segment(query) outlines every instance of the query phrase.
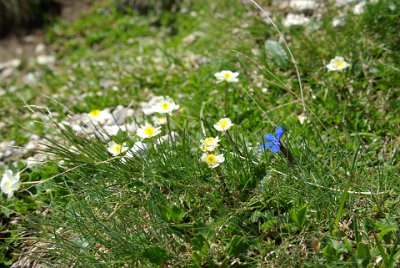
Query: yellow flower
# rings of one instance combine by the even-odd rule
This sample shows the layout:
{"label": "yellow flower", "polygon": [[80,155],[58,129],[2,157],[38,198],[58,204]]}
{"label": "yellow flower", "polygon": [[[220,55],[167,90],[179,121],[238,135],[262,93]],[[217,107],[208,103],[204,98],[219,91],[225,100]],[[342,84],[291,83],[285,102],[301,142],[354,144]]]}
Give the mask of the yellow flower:
{"label": "yellow flower", "polygon": [[225,131],[229,129],[229,128],[233,126],[233,124],[229,118],[224,118],[220,119],[215,125],[214,123],[214,128],[219,131]]}
{"label": "yellow flower", "polygon": [[161,133],[160,128],[161,127],[156,127],[156,128],[150,125],[146,125],[138,129],[137,130],[137,135],[142,138],[150,138],[155,136]]}
{"label": "yellow flower", "polygon": [[336,56],[335,58],[331,60],[329,64],[325,66],[327,67],[329,71],[339,71],[344,69],[350,66],[349,63],[346,62],[343,57]]}
{"label": "yellow flower", "polygon": [[201,161],[206,163],[207,164],[209,168],[214,168],[218,166],[222,163],[223,163],[225,159],[223,155],[224,154],[216,155],[212,153],[203,153],[202,158],[201,156]]}
{"label": "yellow flower", "polygon": [[126,143],[120,144],[113,141],[110,141],[108,144],[108,151],[114,156],[118,155],[128,150],[129,149],[126,145]]}
{"label": "yellow flower", "polygon": [[214,150],[217,147],[220,140],[219,141],[219,137],[208,137],[201,141],[201,144],[200,149],[205,152],[209,151],[210,152]]}

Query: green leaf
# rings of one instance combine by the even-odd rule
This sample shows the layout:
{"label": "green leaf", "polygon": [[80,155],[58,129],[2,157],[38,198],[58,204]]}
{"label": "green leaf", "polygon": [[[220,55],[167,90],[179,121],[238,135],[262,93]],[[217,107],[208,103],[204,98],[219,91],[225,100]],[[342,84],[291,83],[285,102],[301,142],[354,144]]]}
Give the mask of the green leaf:
{"label": "green leaf", "polygon": [[173,206],[171,210],[170,208],[170,220],[174,222],[181,222],[186,215],[186,212],[182,210],[176,206]]}
{"label": "green leaf", "polygon": [[273,61],[281,68],[287,68],[289,64],[289,57],[286,51],[282,45],[278,42],[273,40],[267,40],[265,44],[265,47],[267,51],[271,56]]}
{"label": "green leaf", "polygon": [[337,251],[330,243],[328,244],[324,247],[322,251],[324,256],[329,260],[336,260],[338,257]]}
{"label": "green leaf", "polygon": [[376,224],[376,225],[380,231],[377,237],[379,243],[382,240],[385,235],[393,231],[394,232],[396,232],[398,229],[396,225],[390,225]]}
{"label": "green leaf", "polygon": [[307,217],[306,218],[308,207],[305,205],[301,207],[300,208],[291,210],[289,214],[291,219],[300,229],[304,227]]}
{"label": "green leaf", "polygon": [[243,237],[236,235],[231,239],[228,249],[228,255],[231,256],[237,256],[246,252],[247,252],[249,245],[247,239]]}
{"label": "green leaf", "polygon": [[149,247],[144,250],[143,257],[147,259],[152,263],[159,265],[161,265],[163,264],[172,257],[172,254],[171,254],[163,248],[155,246],[151,247]]}
{"label": "green leaf", "polygon": [[202,236],[204,235],[199,234],[198,233],[195,237],[190,240],[192,246],[194,250],[200,250],[198,251],[202,250],[203,247],[206,241],[204,237]]}
{"label": "green leaf", "polygon": [[358,243],[357,246],[357,258],[363,260],[368,260],[370,256],[369,248],[368,245],[367,245],[363,243]]}
{"label": "green leaf", "polygon": [[191,259],[193,267],[201,267],[201,264],[203,259],[203,255],[198,252],[199,251],[193,251],[191,255]]}

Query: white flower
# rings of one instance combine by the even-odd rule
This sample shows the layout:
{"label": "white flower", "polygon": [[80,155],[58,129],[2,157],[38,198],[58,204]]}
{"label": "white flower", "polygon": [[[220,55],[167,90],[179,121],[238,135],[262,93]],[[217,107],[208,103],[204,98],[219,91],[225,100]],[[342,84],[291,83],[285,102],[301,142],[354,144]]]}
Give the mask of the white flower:
{"label": "white flower", "polygon": [[161,97],[155,102],[153,106],[153,110],[158,113],[164,114],[171,113],[175,110],[179,109],[179,105],[176,105],[174,102],[170,97],[166,96],[167,97]]}
{"label": "white flower", "polygon": [[200,149],[205,152],[209,151],[210,152],[214,150],[217,147],[220,140],[219,141],[219,137],[208,137],[201,141],[201,144]]}
{"label": "white flower", "polygon": [[163,125],[167,123],[167,118],[163,116],[163,117],[154,116],[152,119],[153,123],[158,126],[161,125]]}
{"label": "white flower", "polygon": [[112,119],[112,115],[108,109],[102,110],[96,109],[91,111],[87,114],[90,119],[91,120],[96,123],[104,124],[108,121]]}
{"label": "white flower", "polygon": [[108,144],[108,151],[114,156],[116,156],[128,150],[129,149],[126,145],[126,143],[120,144],[113,141],[110,141]]}
{"label": "white flower", "polygon": [[233,127],[233,124],[229,118],[224,118],[220,119],[215,125],[214,123],[214,128],[218,131],[224,131],[228,130],[232,125]]}
{"label": "white flower", "polygon": [[164,114],[173,112],[175,110],[179,109],[179,105],[176,105],[172,99],[170,97],[166,96],[154,96],[150,101],[146,103],[142,103],[142,109],[145,115],[149,115],[155,113],[160,113]]}
{"label": "white flower", "polygon": [[150,125],[146,125],[137,129],[137,135],[142,138],[144,139],[146,138],[150,138],[155,136],[161,133],[160,128],[161,127],[154,127]]}
{"label": "white flower", "polygon": [[13,172],[10,170],[6,170],[4,173],[0,186],[2,192],[8,195],[6,196],[9,198],[13,197],[15,191],[19,190],[21,184],[19,180],[20,180],[19,173],[13,175]]}
{"label": "white flower", "polygon": [[202,158],[201,156],[201,161],[206,163],[207,164],[209,168],[214,168],[218,166],[222,163],[223,163],[225,159],[223,155],[224,154],[216,155],[212,153],[203,153]]}
{"label": "white flower", "polygon": [[218,83],[225,81],[227,82],[234,83],[238,82],[240,80],[236,77],[240,76],[238,72],[233,72],[228,70],[224,70],[216,73],[215,72],[215,76],[216,78]]}
{"label": "white flower", "polygon": [[302,14],[293,14],[289,13],[282,21],[282,23],[285,27],[289,27],[293,25],[304,25],[310,22],[310,19],[306,17]]}
{"label": "white flower", "polygon": [[299,114],[301,115],[298,115],[298,119],[300,123],[301,124],[302,124],[309,118],[305,115],[303,114]]}
{"label": "white flower", "polygon": [[331,60],[329,64],[325,66],[327,67],[329,71],[339,71],[344,69],[350,66],[344,59],[343,57],[337,56],[335,58]]}

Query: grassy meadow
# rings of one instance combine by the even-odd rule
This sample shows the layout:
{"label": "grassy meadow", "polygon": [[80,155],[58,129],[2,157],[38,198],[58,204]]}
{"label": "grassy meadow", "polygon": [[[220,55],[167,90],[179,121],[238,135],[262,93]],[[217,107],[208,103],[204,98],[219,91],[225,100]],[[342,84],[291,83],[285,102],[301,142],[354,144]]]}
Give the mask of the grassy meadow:
{"label": "grassy meadow", "polygon": [[[90,13],[71,23],[59,21],[45,29],[51,55],[22,60],[11,74],[0,79],[0,174],[3,178],[0,199],[0,266],[8,267],[18,261],[41,267],[395,267],[399,265],[400,116],[400,4],[395,0],[367,1],[361,13],[354,8],[355,4],[339,5],[332,1],[320,2],[318,6],[300,11],[268,1],[259,1],[262,11],[251,1],[227,0],[182,1],[178,8],[171,11],[150,10],[145,16],[133,10],[119,8],[114,0],[94,4]],[[291,12],[305,14],[306,24],[288,26],[288,16]]]}

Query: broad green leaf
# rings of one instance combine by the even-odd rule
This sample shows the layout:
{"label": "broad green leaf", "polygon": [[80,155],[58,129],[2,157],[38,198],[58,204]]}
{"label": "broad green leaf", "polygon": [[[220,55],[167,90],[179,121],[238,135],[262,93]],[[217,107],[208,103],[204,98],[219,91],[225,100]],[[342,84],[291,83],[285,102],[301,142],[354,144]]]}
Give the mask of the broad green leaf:
{"label": "broad green leaf", "polygon": [[279,67],[284,69],[288,67],[289,63],[289,57],[286,51],[282,45],[278,42],[273,40],[267,40],[265,44],[266,51],[271,55],[272,59]]}
{"label": "broad green leaf", "polygon": [[150,247],[145,249],[143,255],[143,257],[147,259],[152,263],[160,265],[164,264],[166,261],[170,259],[172,255],[167,251],[163,248],[155,246],[154,247]]}
{"label": "broad green leaf", "polygon": [[229,256],[237,256],[246,252],[247,252],[249,245],[247,239],[243,237],[235,235],[230,242],[229,246],[228,251]]}
{"label": "broad green leaf", "polygon": [[301,207],[300,208],[291,210],[290,213],[290,217],[292,220],[297,226],[297,227],[302,228],[304,225],[306,221],[307,217],[306,218],[308,207],[305,205]]}

